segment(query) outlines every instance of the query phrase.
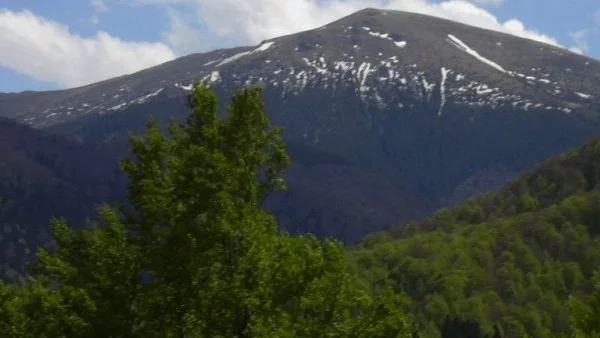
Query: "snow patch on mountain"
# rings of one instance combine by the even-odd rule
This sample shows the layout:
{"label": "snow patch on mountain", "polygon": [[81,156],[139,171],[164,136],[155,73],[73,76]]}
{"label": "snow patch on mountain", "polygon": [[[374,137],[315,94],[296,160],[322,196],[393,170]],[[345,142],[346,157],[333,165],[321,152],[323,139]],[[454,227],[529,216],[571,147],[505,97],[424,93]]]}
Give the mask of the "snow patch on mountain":
{"label": "snow patch on mountain", "polygon": [[186,91],[191,91],[193,88],[193,84],[186,85],[182,85],[178,83],[175,83],[174,86],[178,88],[182,89]]}
{"label": "snow patch on mountain", "polygon": [[365,62],[360,65],[357,74],[357,76],[360,80],[359,92],[364,92],[368,90],[369,88],[365,85],[368,77],[370,73],[374,72],[375,70],[371,68],[371,63],[367,62]]}
{"label": "snow patch on mountain", "polygon": [[124,102],[121,103],[115,106],[108,108],[107,111],[114,111],[119,110],[127,106],[128,105]]}
{"label": "snow patch on mountain", "polygon": [[314,69],[319,74],[328,74],[327,65],[323,57],[320,58],[316,60],[310,60],[304,56],[303,60],[306,64]]}
{"label": "snow patch on mountain", "polygon": [[423,85],[423,87],[425,91],[426,96],[426,101],[430,101],[433,90],[435,88],[436,84],[434,83],[430,83],[428,82],[426,77],[423,76],[423,74],[418,74],[424,77],[421,78]]}
{"label": "snow patch on mountain", "polygon": [[407,43],[406,41],[395,41],[392,37],[391,39],[390,34],[386,33],[381,33],[373,31],[368,27],[362,27],[363,30],[367,31],[369,35],[381,38],[387,40],[391,41],[398,47],[402,48],[406,47]]}
{"label": "snow patch on mountain", "polygon": [[482,85],[479,85],[475,88],[476,90],[477,95],[486,95],[494,92],[494,89],[490,88],[486,85],[484,84],[480,84]]}
{"label": "snow patch on mountain", "polygon": [[[69,99],[62,103],[66,107],[58,106],[37,115],[40,119],[48,117],[54,119],[61,115],[101,113],[123,109],[132,104],[144,103],[163,91],[163,87],[169,83],[178,90],[167,91],[165,97],[185,95],[181,91],[191,91],[196,80],[204,81],[216,86],[230,87],[234,86],[262,85],[280,90],[281,96],[296,95],[307,89],[341,89],[354,91],[360,99],[381,109],[396,107],[406,110],[421,102],[433,113],[440,116],[450,110],[451,106],[488,106],[492,108],[509,107],[525,111],[535,109],[552,109],[569,113],[573,110],[566,106],[546,105],[526,96],[523,91],[511,88],[494,87],[466,69],[451,71],[447,65],[432,72],[413,61],[405,62],[401,56],[385,56],[385,51],[364,55],[362,51],[348,49],[340,54],[329,54],[326,49],[303,51],[292,59],[278,58],[277,54],[270,54],[261,61],[264,66],[252,69],[230,72],[218,67],[251,54],[267,51],[278,42],[269,41],[242,53],[221,52],[204,60],[213,60],[203,64],[211,67],[198,67],[175,74],[164,74],[143,85],[125,81],[98,93],[92,98],[84,98],[88,103]],[[501,72],[530,85],[537,84],[556,98],[567,102],[574,92],[560,87],[565,84],[559,78],[553,83],[547,69],[529,67],[511,71],[484,57],[455,36],[449,34],[446,41],[462,51]],[[372,36],[392,41],[398,46],[407,44],[392,40],[391,35],[364,28]],[[439,92],[434,88],[439,84],[440,102],[431,99]],[[581,99],[590,99],[592,95],[576,92]],[[526,75],[521,72],[532,73]]]}
{"label": "snow patch on mountain", "polygon": [[253,54],[259,52],[263,52],[270,48],[274,43],[274,41],[270,41],[262,44],[253,50],[249,51],[242,52],[234,55],[230,57],[226,58],[216,65],[216,67],[219,67],[228,63],[230,63],[239,59],[244,56]]}
{"label": "snow patch on mountain", "polygon": [[220,75],[218,71],[213,71],[212,73],[211,71],[210,78],[210,82],[214,82],[220,79]]}
{"label": "snow patch on mountain", "polygon": [[440,94],[440,105],[438,111],[438,116],[441,116],[443,111],[444,106],[446,102],[445,84],[446,84],[447,77],[450,72],[450,70],[445,68],[446,67],[442,67],[441,70]]}
{"label": "snow patch on mountain", "polygon": [[480,55],[478,52],[471,48],[459,39],[452,34],[448,34],[449,42],[456,46],[458,48],[471,55],[479,60],[484,63],[504,73],[508,73],[503,67],[496,63]]}
{"label": "snow patch on mountain", "polygon": [[593,96],[592,95],[584,93],[579,92],[575,92],[575,94],[584,99],[589,99]]}
{"label": "snow patch on mountain", "polygon": [[149,99],[157,95],[164,90],[164,88],[160,88],[152,92],[151,93],[138,98],[131,101],[130,103],[134,103],[139,104],[146,102]]}
{"label": "snow patch on mountain", "polygon": [[270,41],[262,44],[258,47],[252,51],[251,50],[250,54],[258,52],[263,52],[269,49],[274,43],[274,41]]}
{"label": "snow patch on mountain", "polygon": [[250,54],[250,51],[245,51],[247,52],[242,52],[234,55],[230,57],[224,59],[215,66],[218,67],[234,61],[242,57]]}

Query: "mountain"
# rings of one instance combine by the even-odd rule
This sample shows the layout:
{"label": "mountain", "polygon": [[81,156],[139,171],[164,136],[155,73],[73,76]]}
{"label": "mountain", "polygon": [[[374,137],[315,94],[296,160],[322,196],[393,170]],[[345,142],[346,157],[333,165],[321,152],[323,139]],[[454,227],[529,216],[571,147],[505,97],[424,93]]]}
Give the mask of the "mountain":
{"label": "mountain", "polygon": [[[257,46],[233,48],[186,56],[146,70],[78,88],[58,91],[0,94],[0,115],[52,133],[68,135],[87,142],[102,142],[123,147],[128,131],[143,132],[146,119],[152,115],[164,122],[173,117],[181,119],[187,114],[183,101],[195,80],[206,81],[224,97],[243,86],[254,84],[264,86],[267,109],[273,122],[285,127],[285,138],[296,150],[291,151],[293,159],[302,170],[302,174],[290,173],[291,192],[270,204],[275,213],[291,229],[334,235],[349,242],[354,242],[369,232],[419,218],[440,207],[459,203],[472,195],[498,188],[510,178],[529,169],[535,164],[581,143],[600,132],[598,120],[600,109],[600,62],[554,46],[432,17],[406,12],[366,9],[316,29],[267,40]],[[327,164],[307,167],[315,156]]]}
{"label": "mountain", "polygon": [[4,220],[19,219],[26,223],[47,222],[50,217],[68,214],[82,222],[90,213],[86,208],[96,203],[115,200],[119,196],[124,196],[124,191],[114,191],[116,186],[121,186],[124,182],[123,176],[117,169],[116,159],[121,150],[103,145],[100,146],[88,143],[78,142],[62,136],[54,135],[19,124],[11,120],[0,118],[0,151],[2,155],[0,193],[3,203],[1,208]]}
{"label": "mountain", "polygon": [[493,334],[495,325],[501,326],[502,337],[573,337],[573,328],[568,305],[571,298],[588,295],[598,281],[600,264],[600,147],[600,138],[593,138],[583,146],[546,161],[498,190],[473,199],[456,207],[440,210],[433,217],[368,236],[352,253],[359,272],[377,286],[389,285],[398,290],[408,293],[412,301],[410,307],[421,326],[423,337],[437,337],[444,324],[444,319],[448,316],[478,323],[487,334]]}
{"label": "mountain", "polygon": [[[76,226],[82,226],[88,217],[95,216],[95,207],[102,203],[120,203],[125,201],[126,178],[117,165],[119,157],[127,156],[129,147],[125,142],[115,142],[108,144],[98,144],[77,140],[71,137],[49,133],[45,130],[37,130],[5,118],[0,118],[0,153],[3,159],[0,169],[0,196],[3,200],[0,210],[2,219],[8,229],[17,226],[10,236],[0,236],[0,241],[7,240],[7,248],[22,238],[30,244],[29,249],[48,241],[49,220],[54,217],[63,217]],[[429,202],[400,187],[388,184],[390,178],[375,175],[344,159],[296,144],[289,144],[288,150],[296,160],[286,175],[293,192],[287,192],[268,200],[268,207],[278,213],[281,225],[294,233],[312,232],[317,235],[341,238],[351,242],[359,241],[363,234],[378,230],[382,224],[390,224],[399,220],[406,221],[427,216],[422,210]],[[340,228],[322,228],[320,224],[334,220]],[[326,178],[327,183],[318,185],[313,183]],[[320,212],[314,205],[323,208]]]}
{"label": "mountain", "polygon": [[50,219],[54,217],[65,217],[75,226],[80,227],[84,225],[88,217],[94,215],[96,205],[107,202],[123,201],[125,196],[125,176],[118,170],[116,160],[123,150],[106,145],[96,145],[84,142],[78,142],[63,136],[54,135],[22,125],[5,118],[0,118],[0,154],[2,158],[0,165],[0,220],[0,276],[11,279],[16,276],[15,271],[22,268],[29,252],[33,252],[38,246],[50,244],[51,238]]}
{"label": "mountain", "polygon": [[73,120],[92,113],[107,113],[126,110],[129,106],[168,97],[180,97],[194,80],[202,79],[226,89],[259,82],[282,93],[284,101],[314,89],[347,89],[359,96],[365,104],[395,109],[401,102],[409,112],[411,104],[433,109],[438,115],[449,114],[454,106],[484,106],[516,108],[525,111],[548,110],[568,113],[586,111],[600,103],[600,97],[593,95],[600,83],[598,62],[563,49],[501,33],[480,29],[450,21],[412,13],[366,9],[317,29],[264,41],[257,47],[243,47],[191,55],[133,74],[69,90],[38,93],[4,94],[1,98],[3,115],[14,117],[40,127]]}

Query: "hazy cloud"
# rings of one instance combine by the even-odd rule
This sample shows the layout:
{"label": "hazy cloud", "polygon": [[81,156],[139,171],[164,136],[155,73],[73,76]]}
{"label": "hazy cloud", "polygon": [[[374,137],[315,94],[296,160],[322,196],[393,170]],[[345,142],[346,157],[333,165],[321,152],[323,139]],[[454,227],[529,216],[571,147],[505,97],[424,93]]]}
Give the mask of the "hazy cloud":
{"label": "hazy cloud", "polygon": [[165,43],[157,43],[124,41],[100,30],[92,37],[82,37],[69,31],[68,27],[58,23],[38,16],[27,10],[16,12],[0,9],[0,67],[6,67],[41,81],[50,81],[65,87],[79,86],[141,70],[175,58],[175,54]]}
{"label": "hazy cloud", "polygon": [[476,3],[484,5],[499,5],[505,2],[504,0],[468,0],[474,3]]}
{"label": "hazy cloud", "polygon": [[[6,67],[40,80],[53,82],[66,87],[82,85],[137,71],[172,59],[179,55],[222,47],[255,44],[262,40],[315,28],[367,7],[401,10],[435,16],[560,46],[554,38],[528,28],[519,20],[513,19],[502,22],[490,12],[474,3],[497,3],[501,1],[480,1],[449,0],[436,3],[426,0],[215,0],[120,0],[112,4],[122,3],[164,6],[170,23],[162,32],[163,42],[148,42],[124,41],[103,31],[98,31],[95,35],[84,37],[69,31],[67,26],[38,16],[28,11],[17,12],[0,9],[0,67]],[[588,40],[591,34],[583,30],[572,34],[575,44],[571,50],[584,54],[589,49]],[[91,0],[89,4],[97,14],[109,11],[106,0]],[[596,17],[600,23],[600,10]]]}
{"label": "hazy cloud", "polygon": [[107,12],[109,9],[105,2],[102,0],[92,0],[89,2],[90,6],[94,9],[94,11],[98,13]]}
{"label": "hazy cloud", "polygon": [[91,0],[89,3],[90,7],[92,7],[93,11],[93,13],[89,20],[91,23],[96,24],[99,22],[99,18],[101,14],[109,11],[109,9],[104,0]]}
{"label": "hazy cloud", "polygon": [[207,37],[200,33],[197,27],[193,26],[193,17],[182,12],[176,11],[169,7],[167,10],[169,18],[169,28],[162,33],[162,36],[166,43],[167,43],[174,48],[181,54],[187,54],[197,52],[206,42]]}
{"label": "hazy cloud", "polygon": [[[132,0],[137,4],[170,5],[172,12],[177,5],[185,4],[186,11],[194,11],[195,17],[191,19],[183,19],[184,15],[170,15],[171,23],[169,30],[163,34],[171,41],[178,41],[176,47],[184,45],[196,47],[196,51],[208,50],[219,47],[243,44],[255,44],[262,40],[318,27],[364,8],[369,7],[400,10],[425,14],[452,20],[475,26],[507,33],[555,45],[559,45],[555,39],[547,35],[527,28],[521,21],[514,19],[502,22],[489,11],[478,6],[472,2],[461,0],[452,0],[436,3],[425,0],[306,0],[173,0]],[[201,22],[206,26],[203,31],[191,32],[193,22]],[[500,4],[499,0],[478,0],[477,3]],[[188,41],[185,36],[191,37]]]}
{"label": "hazy cloud", "polygon": [[569,34],[574,41],[575,45],[568,49],[576,53],[583,54],[587,54],[590,50],[590,46],[589,42],[590,38],[595,38],[600,31],[600,9],[593,14],[594,22],[591,28],[583,29]]}
{"label": "hazy cloud", "polygon": [[570,33],[571,38],[574,40],[575,44],[573,47],[569,48],[572,51],[579,54],[584,54],[588,52],[589,50],[589,41],[588,43],[590,31],[589,29],[584,29],[579,31]]}

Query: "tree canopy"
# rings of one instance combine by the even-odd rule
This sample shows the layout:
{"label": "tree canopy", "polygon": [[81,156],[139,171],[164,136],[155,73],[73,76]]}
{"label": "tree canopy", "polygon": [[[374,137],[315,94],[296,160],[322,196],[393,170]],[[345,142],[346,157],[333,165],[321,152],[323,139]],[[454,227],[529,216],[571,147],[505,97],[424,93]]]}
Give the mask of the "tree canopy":
{"label": "tree canopy", "polygon": [[163,134],[155,121],[149,121],[147,135],[131,137],[133,158],[124,159],[121,164],[130,181],[128,192],[131,208],[99,207],[97,220],[91,227],[75,230],[62,219],[52,220],[56,251],[39,250],[37,262],[22,285],[0,284],[0,336],[21,337],[410,337],[414,331],[410,319],[403,311],[406,298],[385,288],[375,289],[357,279],[350,269],[344,248],[339,242],[307,236],[293,237],[278,228],[276,220],[262,208],[266,196],[286,188],[281,175],[290,162],[279,128],[272,127],[267,117],[260,88],[247,88],[233,95],[226,120],[218,117],[218,97],[205,85],[197,85],[188,100],[192,112],[185,123],[172,122],[167,135]]}
{"label": "tree canopy", "polygon": [[281,229],[275,218],[263,208],[266,198],[287,188],[283,175],[291,161],[279,128],[272,126],[266,114],[261,88],[247,88],[233,95],[226,118],[220,118],[218,96],[205,85],[197,85],[188,100],[191,113],[185,122],[172,122],[164,133],[155,120],[149,120],[145,136],[131,136],[132,156],[119,162],[128,179],[128,206],[100,206],[96,220],[88,227],[75,226],[62,219],[51,220],[55,245],[39,249],[27,275],[17,283],[0,283],[0,337],[239,337],[346,337],[350,338],[405,337],[445,338],[458,337],[600,337],[600,205],[599,178],[600,138],[543,164],[498,191],[440,211],[428,219],[367,237],[359,246],[348,249],[335,240],[320,239],[312,235],[292,236]]}

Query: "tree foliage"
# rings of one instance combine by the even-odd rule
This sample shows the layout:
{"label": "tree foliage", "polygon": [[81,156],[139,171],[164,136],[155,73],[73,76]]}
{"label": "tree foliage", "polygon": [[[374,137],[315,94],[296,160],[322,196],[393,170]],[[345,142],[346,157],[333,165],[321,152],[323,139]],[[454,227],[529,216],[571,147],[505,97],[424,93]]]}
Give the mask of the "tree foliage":
{"label": "tree foliage", "polygon": [[[592,274],[600,265],[600,194],[597,189],[600,167],[596,164],[600,155],[600,140],[594,138],[584,146],[541,164],[528,173],[506,185],[503,189],[471,200],[463,205],[441,210],[428,219],[400,228],[368,237],[353,254],[358,270],[363,277],[378,285],[390,286],[398,292],[407,293],[414,304],[412,310],[423,337],[438,337],[448,316],[480,324],[483,334],[492,334],[497,324],[503,337],[570,337],[581,331],[585,337],[596,335],[599,308],[590,292],[598,279]],[[565,305],[573,298],[571,311]]]}
{"label": "tree foliage", "polygon": [[594,338],[600,337],[600,274],[596,273],[594,277],[594,290],[589,294],[571,299],[569,306],[572,321],[574,328],[574,334],[575,338],[581,338],[585,337]]}
{"label": "tree foliage", "polygon": [[413,331],[410,320],[403,312],[405,298],[385,288],[373,289],[360,282],[350,270],[344,248],[337,242],[308,236],[292,237],[279,229],[274,218],[265,211],[262,205],[266,197],[286,187],[281,175],[290,162],[279,129],[272,127],[265,113],[260,88],[248,88],[234,95],[226,119],[218,119],[218,97],[207,87],[198,84],[188,102],[192,111],[186,123],[171,123],[168,135],[161,133],[156,122],[149,121],[147,135],[130,139],[134,158],[122,160],[122,166],[130,180],[128,192],[132,208],[116,210],[105,205],[99,209],[99,219],[89,228],[74,231],[63,219],[51,222],[58,248],[53,252],[39,250],[37,265],[24,285],[0,285],[0,336],[21,337],[387,337],[410,337]]}
{"label": "tree foliage", "polygon": [[29,275],[12,284],[0,284],[0,336],[17,337],[393,337],[585,337],[600,337],[600,276],[594,273],[600,265],[600,164],[600,139],[546,162],[500,190],[438,212],[428,219],[370,236],[349,252],[338,242],[309,235],[295,237],[281,230],[275,219],[263,208],[266,198],[287,188],[282,176],[291,161],[279,129],[269,124],[259,88],[250,88],[234,94],[225,120],[218,117],[219,98],[208,88],[198,84],[187,102],[192,111],[185,123],[172,122],[164,134],[155,120],[149,121],[146,135],[131,137],[132,157],[120,162],[128,180],[129,207],[99,207],[97,221],[79,231],[63,220],[51,221],[56,249],[41,249]]}

